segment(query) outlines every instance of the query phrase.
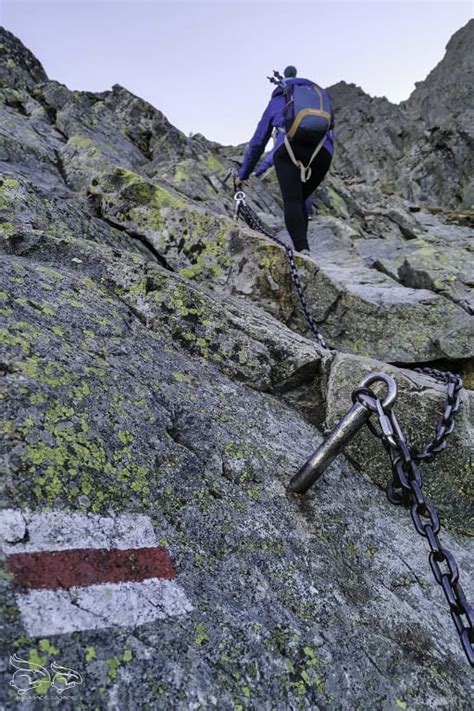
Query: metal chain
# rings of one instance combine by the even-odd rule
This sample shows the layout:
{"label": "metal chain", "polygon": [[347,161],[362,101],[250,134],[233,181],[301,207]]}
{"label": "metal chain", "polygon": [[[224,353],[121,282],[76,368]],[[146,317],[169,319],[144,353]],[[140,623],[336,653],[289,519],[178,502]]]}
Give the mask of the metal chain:
{"label": "metal chain", "polygon": [[[459,375],[446,371],[441,371],[429,367],[425,368],[416,368],[415,371],[424,374],[448,384],[447,397],[443,412],[437,423],[435,430],[435,437],[418,451],[411,449],[411,455],[416,462],[426,462],[430,463],[446,448],[448,436],[454,431],[455,423],[455,419],[460,407],[460,392],[463,386],[463,381]],[[383,432],[378,431],[375,427],[373,423],[369,420],[367,424],[372,433],[377,437],[383,441]]]}
{"label": "metal chain", "polygon": [[[422,493],[423,479],[416,462],[431,462],[445,449],[448,437],[454,430],[456,417],[460,406],[460,392],[464,383],[459,376],[448,371],[444,372],[431,368],[415,368],[418,373],[426,374],[448,384],[447,397],[443,412],[436,426],[434,438],[417,452],[411,448],[399,424],[393,409],[384,410],[382,402],[369,388],[359,388],[353,393],[353,397],[376,413],[380,427],[379,431],[369,419],[367,424],[374,435],[381,440],[391,459],[393,478],[386,486],[387,497],[391,503],[411,507],[411,516],[417,532],[427,540],[430,547],[429,562],[436,581],[442,588],[448,603],[451,615],[469,663],[474,667],[474,609],[467,600],[459,579],[458,567],[452,554],[439,542],[440,521],[434,506]],[[235,196],[236,203],[235,218],[241,216],[250,228],[260,232],[285,248],[290,265],[292,280],[298,295],[306,321],[315,338],[323,347],[327,346],[309,310],[295,261],[293,249],[268,230],[247,203],[244,191],[238,191]]]}
{"label": "metal chain", "polygon": [[367,388],[359,388],[353,393],[353,397],[371,409],[377,416],[381,430],[377,430],[372,423],[368,422],[370,429],[382,442],[390,457],[393,476],[386,489],[389,501],[394,504],[410,507],[412,519],[417,532],[427,540],[430,547],[429,562],[436,581],[442,588],[448,603],[451,615],[469,663],[474,667],[474,609],[467,600],[463,589],[459,581],[459,571],[454,557],[449,550],[443,547],[438,537],[440,526],[439,517],[433,505],[424,495],[422,491],[423,481],[421,472],[416,462],[421,460],[430,461],[446,447],[446,437],[452,432],[456,415],[459,408],[459,391],[462,386],[462,380],[451,373],[442,373],[429,368],[421,371],[440,377],[448,383],[448,400],[452,401],[445,408],[440,422],[446,423],[449,419],[449,424],[442,433],[443,424],[438,425],[435,439],[419,452],[412,450],[400,426],[393,409],[385,410],[381,400]]}
{"label": "metal chain", "polygon": [[301,282],[300,276],[295,262],[294,251],[291,247],[277,237],[265,227],[251,207],[247,204],[244,191],[238,191],[235,196],[236,206],[235,216],[237,220],[241,216],[249,227],[263,234],[284,248],[289,261],[292,281],[297,293],[305,319],[313,335],[319,344],[324,348],[328,347],[310,311]]}
{"label": "metal chain", "polygon": [[[460,394],[463,384],[462,380],[459,376],[448,371],[442,371],[428,367],[414,369],[415,371],[445,382],[448,386],[447,393],[447,398],[443,413],[436,426],[434,438],[418,451],[412,451],[413,458],[418,462],[431,462],[446,448],[447,438],[453,431],[455,426],[455,418],[460,406]],[[297,292],[306,321],[311,331],[320,345],[327,349],[327,345],[309,309],[301,282],[298,270],[296,266],[293,249],[273,234],[261,221],[246,201],[246,197],[244,191],[238,191],[235,196],[236,204],[236,220],[240,215],[250,227],[260,232],[274,241],[284,248],[287,254],[290,265],[292,281]],[[368,426],[374,434],[379,436],[373,425],[369,420]]]}
{"label": "metal chain", "polygon": [[445,449],[447,442],[447,437],[453,432],[455,425],[455,418],[460,406],[460,392],[463,386],[463,382],[459,375],[446,371],[446,372],[427,367],[425,368],[416,368],[415,371],[445,382],[448,385],[447,390],[447,399],[443,413],[436,426],[435,435],[434,439],[417,452],[413,453],[415,460],[419,462],[423,461],[427,462],[431,462]]}

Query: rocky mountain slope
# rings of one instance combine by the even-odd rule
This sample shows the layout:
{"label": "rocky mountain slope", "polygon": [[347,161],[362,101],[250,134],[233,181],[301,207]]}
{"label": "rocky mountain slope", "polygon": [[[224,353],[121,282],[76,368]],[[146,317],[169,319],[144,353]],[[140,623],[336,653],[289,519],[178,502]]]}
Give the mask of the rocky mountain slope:
{"label": "rocky mountain slope", "polygon": [[[427,547],[416,533],[407,510],[390,505],[382,490],[391,473],[386,452],[370,432],[362,432],[305,498],[288,494],[286,484],[351,402],[350,393],[366,373],[381,370],[394,376],[401,392],[395,408],[414,448],[431,439],[446,398],[446,385],[414,371],[414,366],[434,364],[462,373],[467,386],[472,385],[472,149],[469,119],[474,22],[453,36],[444,59],[403,106],[394,106],[343,83],[331,88],[337,118],[338,156],[330,177],[315,198],[317,214],[310,227],[311,258],[296,257],[308,303],[331,350],[314,345],[293,290],[285,250],[233,218],[232,190],[223,180],[242,150],[183,135],[159,111],[118,85],[100,94],[73,91],[47,77],[38,60],[9,32],[0,28],[0,216],[2,347],[0,361],[2,412],[1,468],[4,496],[0,519],[5,571],[1,579],[5,630],[3,697],[6,708],[16,708],[21,695],[12,681],[11,654],[30,661],[30,672],[59,664],[82,675],[65,700],[45,678],[25,695],[25,707],[205,709],[469,709],[468,668],[442,592],[431,575]],[[24,592],[11,570],[39,551],[134,548],[116,540],[124,516],[146,524],[150,537],[171,558],[180,592],[167,580],[163,600],[130,582],[120,589],[82,583],[68,589],[60,575],[48,584],[60,589],[60,604],[49,590]],[[423,468],[426,492],[442,515],[443,540],[458,562],[465,591],[472,580],[472,390],[464,388],[456,428],[443,455]],[[262,220],[284,239],[280,196],[272,174],[248,182],[249,201]],[[123,601],[112,625],[107,615],[117,600]],[[70,515],[69,531],[59,526]]]}
{"label": "rocky mountain slope", "polygon": [[348,176],[360,176],[386,194],[396,193],[411,201],[419,201],[429,206],[462,208],[472,210],[474,202],[474,49],[473,45],[474,19],[454,34],[447,46],[444,58],[424,81],[417,83],[416,88],[408,100],[399,105],[394,105],[384,98],[371,98],[358,87],[341,82],[330,89],[338,119],[338,140],[337,167]]}

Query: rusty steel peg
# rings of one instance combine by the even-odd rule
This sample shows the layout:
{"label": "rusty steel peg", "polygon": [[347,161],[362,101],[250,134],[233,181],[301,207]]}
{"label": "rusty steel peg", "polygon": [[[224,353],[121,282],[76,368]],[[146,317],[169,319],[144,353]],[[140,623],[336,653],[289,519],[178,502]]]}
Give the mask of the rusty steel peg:
{"label": "rusty steel peg", "polygon": [[[335,458],[352,438],[370,418],[372,412],[368,407],[356,401],[348,411],[324,440],[318,448],[290,481],[289,488],[292,492],[303,493],[307,491],[311,485],[315,483]],[[365,388],[376,382],[381,381],[387,386],[387,394],[382,403],[383,410],[390,409],[394,404],[397,394],[397,385],[393,378],[383,373],[375,373],[365,377],[358,388]]]}

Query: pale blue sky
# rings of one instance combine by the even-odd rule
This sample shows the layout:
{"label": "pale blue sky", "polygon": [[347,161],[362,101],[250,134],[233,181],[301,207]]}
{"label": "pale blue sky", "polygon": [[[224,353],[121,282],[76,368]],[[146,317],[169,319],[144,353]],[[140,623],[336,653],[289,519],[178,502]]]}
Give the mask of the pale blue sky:
{"label": "pale blue sky", "polygon": [[102,92],[117,82],[162,110],[172,123],[185,132],[203,133],[207,138],[226,144],[237,144],[250,138],[270,95],[271,87],[266,78],[274,68],[282,69],[288,64],[296,64],[300,74],[327,86],[343,79],[357,84],[373,96],[385,96],[395,103],[407,99],[416,82],[422,80],[443,57],[450,36],[473,16],[473,4],[468,1],[421,0],[416,2],[375,0],[309,0],[303,1],[247,0],[175,0],[168,2],[157,0],[0,0],[0,24],[18,36],[41,61],[50,78],[64,83],[71,88]]}

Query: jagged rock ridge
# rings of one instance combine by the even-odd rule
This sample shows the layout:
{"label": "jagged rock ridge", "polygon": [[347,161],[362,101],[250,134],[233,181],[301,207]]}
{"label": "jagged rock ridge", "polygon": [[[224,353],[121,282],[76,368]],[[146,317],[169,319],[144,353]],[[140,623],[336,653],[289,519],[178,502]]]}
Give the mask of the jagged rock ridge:
{"label": "jagged rock ridge", "polygon": [[329,88],[338,118],[338,140],[337,167],[348,175],[358,175],[387,194],[398,193],[408,200],[424,203],[429,206],[452,207],[472,211],[474,204],[474,151],[474,19],[452,36],[447,46],[445,57],[424,81],[417,83],[416,88],[408,100],[398,105],[391,104],[386,98],[371,98],[358,87],[342,82]]}

